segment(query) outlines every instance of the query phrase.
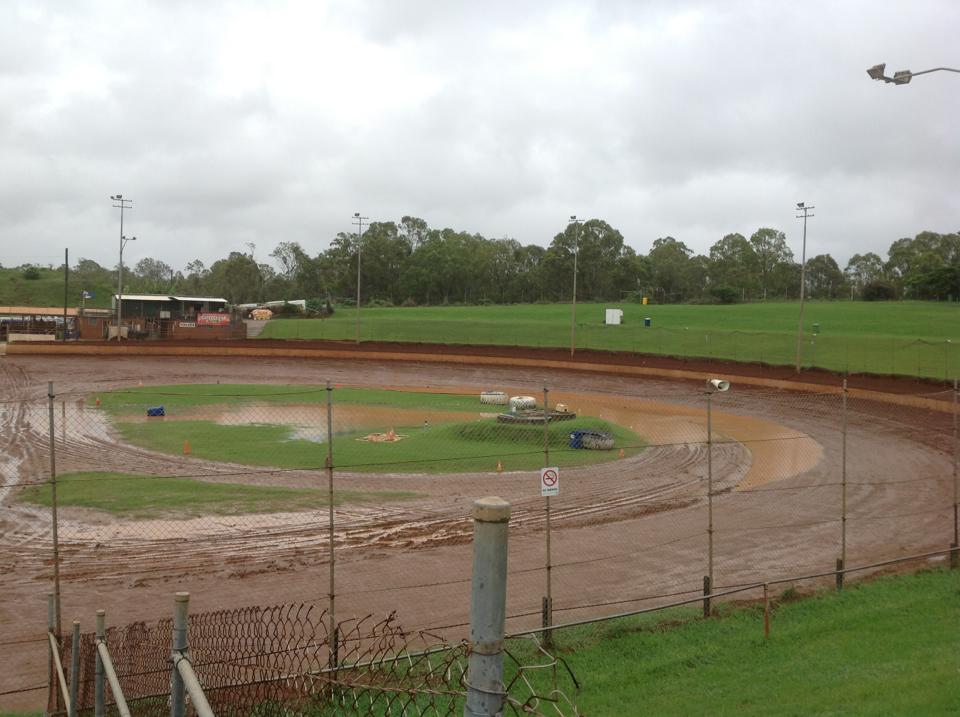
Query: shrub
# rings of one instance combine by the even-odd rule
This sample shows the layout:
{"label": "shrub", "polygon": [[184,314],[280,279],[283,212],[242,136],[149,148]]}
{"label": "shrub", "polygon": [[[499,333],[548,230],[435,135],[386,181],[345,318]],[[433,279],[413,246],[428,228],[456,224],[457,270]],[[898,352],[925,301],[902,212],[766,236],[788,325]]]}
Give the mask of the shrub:
{"label": "shrub", "polygon": [[736,289],[728,286],[715,286],[710,289],[711,296],[720,304],[731,304],[736,303],[739,294]]}
{"label": "shrub", "polygon": [[896,287],[891,283],[881,280],[876,280],[865,285],[862,292],[862,298],[866,301],[886,301],[896,299]]}
{"label": "shrub", "polygon": [[40,272],[38,268],[34,266],[27,266],[22,272],[22,277],[27,280],[36,280],[40,279]]}

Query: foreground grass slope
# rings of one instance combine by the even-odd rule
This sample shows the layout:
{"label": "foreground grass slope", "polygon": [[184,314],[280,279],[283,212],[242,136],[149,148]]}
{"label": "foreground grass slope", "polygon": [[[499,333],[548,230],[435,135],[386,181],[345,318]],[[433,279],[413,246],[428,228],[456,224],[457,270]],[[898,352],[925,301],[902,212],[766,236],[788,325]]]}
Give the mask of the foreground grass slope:
{"label": "foreground grass slope", "polygon": [[677,614],[656,614],[561,632],[558,637],[559,650],[583,685],[578,702],[581,712],[594,716],[612,715],[960,715],[960,571],[937,570],[908,576],[890,577],[848,587],[844,592],[775,605],[770,640],[763,639],[762,608],[723,609],[723,618],[685,622],[676,628]]}
{"label": "foreground grass slope", "polygon": [[[578,305],[577,322],[577,347],[681,356],[715,358],[788,365],[794,362],[799,304],[792,302],[745,304],[723,306],[608,304]],[[914,375],[943,379],[960,375],[960,304],[921,302],[809,302],[805,312],[802,364],[828,369]],[[392,308],[362,309],[361,338],[366,340],[563,347],[570,343],[570,306],[566,304],[541,305]],[[353,339],[355,328],[355,312],[341,309],[329,320],[275,319],[266,324],[261,338]],[[618,306],[624,310],[624,325],[617,327],[603,325],[604,308]],[[644,327],[643,320],[649,316],[653,327]],[[818,323],[820,332],[813,334],[813,325]]]}

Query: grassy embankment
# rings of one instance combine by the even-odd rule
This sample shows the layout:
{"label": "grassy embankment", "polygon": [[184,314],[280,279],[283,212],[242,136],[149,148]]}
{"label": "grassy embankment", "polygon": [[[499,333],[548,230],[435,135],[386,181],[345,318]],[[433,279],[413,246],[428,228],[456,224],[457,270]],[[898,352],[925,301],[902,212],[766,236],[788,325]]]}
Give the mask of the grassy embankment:
{"label": "grassy embankment", "polygon": [[[25,279],[19,269],[0,268],[0,306],[62,307],[64,303],[64,274],[62,270],[55,269],[39,268],[39,279]],[[116,291],[115,284],[103,283],[84,283],[72,272],[68,280],[67,293],[68,307],[73,308],[81,305],[81,291],[85,290],[94,294],[94,298],[85,302],[86,307],[109,308],[112,294]]]}
{"label": "grassy embankment", "polygon": [[[740,304],[725,306],[701,305],[647,305],[613,302],[578,305],[577,347],[788,365],[795,361],[798,302]],[[942,379],[960,376],[960,304],[925,302],[809,302],[805,311],[802,365],[842,371],[913,375]],[[362,309],[361,336],[365,340],[561,347],[570,346],[570,306],[566,304],[536,305],[394,308]],[[329,319],[279,319],[268,322],[261,338],[353,339],[355,313],[343,308]],[[624,326],[604,326],[604,308],[617,306],[624,310]],[[653,328],[643,327],[644,317],[652,318]],[[820,325],[819,335],[812,334],[814,322]]]}
{"label": "grassy embankment", "polygon": [[693,618],[694,609],[653,614],[562,631],[557,635],[558,653],[566,659],[583,686],[577,705],[583,713],[598,717],[606,715],[941,715],[960,714],[960,571],[939,570],[852,585],[839,594],[831,593],[796,601],[779,601],[773,613],[771,638],[764,640],[762,607],[721,608],[722,618],[707,620]]}

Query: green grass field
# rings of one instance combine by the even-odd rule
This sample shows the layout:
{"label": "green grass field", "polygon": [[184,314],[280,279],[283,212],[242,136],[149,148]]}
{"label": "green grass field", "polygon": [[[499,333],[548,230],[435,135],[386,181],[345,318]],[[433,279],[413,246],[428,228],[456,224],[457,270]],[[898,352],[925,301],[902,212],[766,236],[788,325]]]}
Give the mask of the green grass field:
{"label": "green grass field", "polygon": [[668,611],[559,632],[555,652],[566,659],[583,687],[578,699],[579,711],[592,716],[657,715],[941,715],[960,714],[960,571],[937,570],[909,576],[889,577],[848,587],[844,592],[777,604],[773,614],[770,640],[763,637],[762,607],[732,608],[720,606],[722,617],[705,621],[691,617],[694,610]]}
{"label": "green grass field", "polygon": [[[577,347],[627,351],[685,357],[702,357],[790,366],[795,360],[798,302],[724,305],[647,305],[611,302],[604,304],[580,304],[577,310]],[[912,375],[941,379],[960,377],[960,304],[925,302],[808,302],[805,311],[801,364],[841,371]],[[361,336],[363,340],[567,347],[570,341],[570,304],[534,305],[395,308],[362,309]],[[355,327],[355,311],[343,308],[330,319],[274,319],[265,326],[261,338],[308,339],[353,339]],[[604,309],[615,306],[624,309],[624,326],[604,326]],[[652,318],[652,328],[643,327],[644,317]],[[819,324],[820,334],[813,335],[813,324]]]}
{"label": "green grass field", "polygon": [[[309,510],[328,506],[328,495],[326,490],[229,483],[209,482],[191,478],[178,478],[106,472],[86,472],[58,475],[57,486],[58,505],[62,507],[79,507],[101,510],[120,517],[141,519],[171,516],[179,519],[208,515],[231,515]],[[335,491],[333,504],[402,500],[417,497],[413,492],[379,492]],[[51,505],[51,491],[48,485],[35,485],[23,489],[18,496],[21,501],[46,506]]]}
{"label": "green grass field", "polygon": [[[192,456],[218,461],[286,468],[321,469],[326,461],[325,429],[316,427],[309,439],[301,437],[303,423],[316,418],[327,398],[326,389],[310,386],[183,385],[132,389],[100,395],[102,409],[107,411],[124,440],[140,447],[175,454],[181,453],[185,442],[189,442]],[[499,460],[505,470],[532,470],[543,466],[544,431],[542,425],[504,425],[488,415],[504,409],[481,405],[477,396],[357,389],[334,390],[334,464],[339,468],[363,472],[449,473],[494,471]],[[630,430],[595,417],[579,416],[575,420],[551,423],[547,435],[552,464],[567,468],[619,459],[619,448],[629,457],[645,449],[644,439]],[[613,434],[616,450],[605,451],[570,449],[569,432],[578,429],[604,430]],[[396,442],[374,442],[363,440],[370,433],[385,433],[392,429],[403,438]],[[147,406],[164,405],[167,418],[140,421]],[[465,414],[471,418],[445,419],[443,411]],[[198,421],[191,413],[200,407],[209,413]],[[243,408],[243,423],[230,411]],[[211,407],[218,416],[217,422],[208,418]],[[386,417],[377,410],[390,409]]]}

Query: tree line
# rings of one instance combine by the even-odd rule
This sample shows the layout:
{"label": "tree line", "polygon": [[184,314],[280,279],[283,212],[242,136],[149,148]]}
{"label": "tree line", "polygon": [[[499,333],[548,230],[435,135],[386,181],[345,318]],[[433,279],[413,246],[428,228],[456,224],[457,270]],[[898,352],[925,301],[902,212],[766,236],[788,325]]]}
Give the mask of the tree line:
{"label": "tree line", "polygon": [[[431,228],[422,218],[404,217],[398,222],[374,222],[364,229],[360,242],[356,233],[339,233],[325,250],[313,256],[297,242],[281,241],[269,255],[273,263],[255,259],[256,247],[249,245],[249,252],[233,252],[208,267],[197,259],[178,272],[159,259],[145,258],[125,270],[125,291],[221,296],[234,303],[303,298],[340,303],[355,302],[359,247],[361,302],[369,305],[424,305],[466,303],[562,302],[571,300],[574,268],[577,264],[577,300],[631,300],[646,296],[656,303],[698,302],[729,303],[740,301],[798,299],[802,269],[781,230],[760,227],[748,237],[738,233],[727,234],[712,245],[706,255],[695,254],[684,242],[669,236],[656,239],[647,254],[640,254],[625,243],[622,233],[600,218],[566,226],[547,247],[523,244],[512,238],[489,238],[461,231]],[[960,233],[941,234],[926,231],[892,242],[885,259],[875,253],[855,254],[842,270],[829,253],[807,259],[805,295],[814,299],[960,299]],[[83,258],[73,270],[79,279],[108,284],[115,271]]]}

